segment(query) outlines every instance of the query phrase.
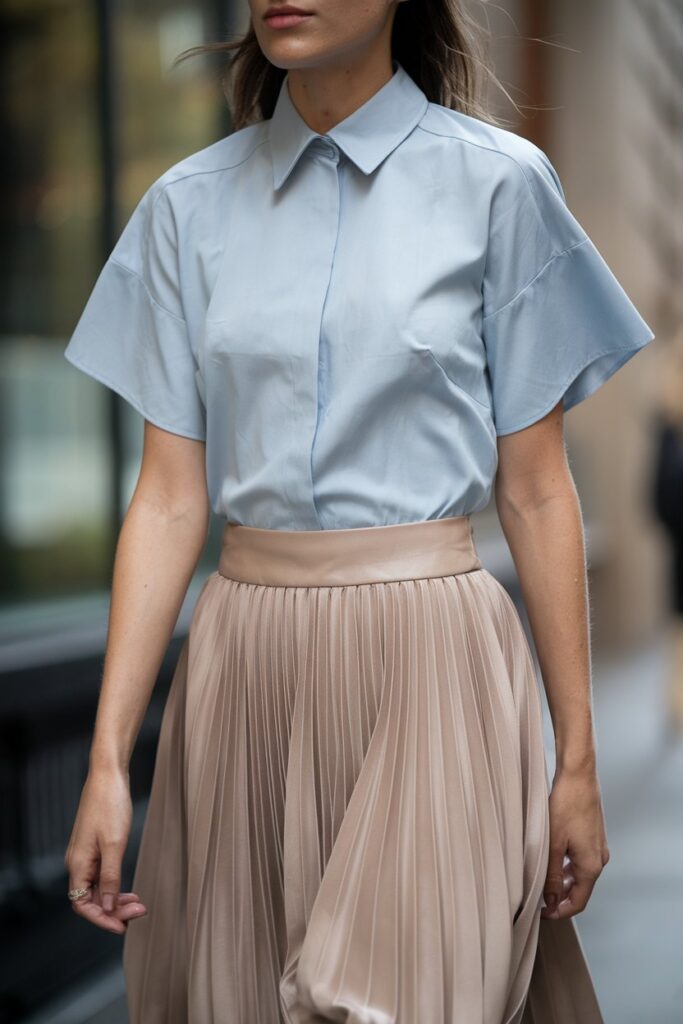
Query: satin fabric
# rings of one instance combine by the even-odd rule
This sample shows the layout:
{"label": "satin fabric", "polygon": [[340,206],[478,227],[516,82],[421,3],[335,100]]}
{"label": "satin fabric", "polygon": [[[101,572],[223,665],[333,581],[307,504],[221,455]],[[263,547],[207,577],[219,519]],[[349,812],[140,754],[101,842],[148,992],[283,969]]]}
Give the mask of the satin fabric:
{"label": "satin fabric", "polygon": [[124,960],[131,1024],[603,1024],[574,920],[540,919],[549,845],[548,794],[539,688],[522,623],[507,590],[480,564],[469,516],[342,531],[277,531],[227,524],[218,570],[208,577],[199,596],[164,708],[153,783],[132,886],[149,909],[147,916],[130,922],[124,940]]}

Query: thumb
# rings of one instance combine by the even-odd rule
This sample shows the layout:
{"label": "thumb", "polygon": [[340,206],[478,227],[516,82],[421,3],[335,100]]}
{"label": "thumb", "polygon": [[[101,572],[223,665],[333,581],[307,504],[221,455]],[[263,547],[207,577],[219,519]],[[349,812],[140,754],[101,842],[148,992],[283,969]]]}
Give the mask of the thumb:
{"label": "thumb", "polygon": [[543,893],[546,906],[550,912],[556,910],[564,895],[564,873],[563,869],[565,852],[560,846],[550,846],[548,865]]}
{"label": "thumb", "polygon": [[112,911],[120,891],[121,875],[121,852],[118,843],[109,842],[104,844],[102,848],[98,887],[103,909],[108,912]]}

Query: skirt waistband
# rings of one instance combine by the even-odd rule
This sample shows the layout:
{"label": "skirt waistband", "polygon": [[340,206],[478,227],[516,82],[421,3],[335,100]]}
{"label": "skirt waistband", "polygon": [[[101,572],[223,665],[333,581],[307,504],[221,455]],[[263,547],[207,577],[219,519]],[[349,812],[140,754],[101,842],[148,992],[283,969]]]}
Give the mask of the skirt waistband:
{"label": "skirt waistband", "polygon": [[221,575],[237,581],[275,586],[339,586],[445,576],[473,571],[482,568],[475,545],[471,517],[467,515],[397,524],[328,530],[283,530],[262,528],[227,522],[224,528],[218,570]]}

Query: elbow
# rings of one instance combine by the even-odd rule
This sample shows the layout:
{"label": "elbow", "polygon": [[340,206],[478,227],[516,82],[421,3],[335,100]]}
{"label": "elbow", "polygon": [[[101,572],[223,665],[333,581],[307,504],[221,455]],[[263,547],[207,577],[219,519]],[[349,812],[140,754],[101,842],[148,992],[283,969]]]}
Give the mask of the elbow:
{"label": "elbow", "polygon": [[496,478],[494,493],[497,512],[501,522],[513,522],[532,518],[552,507],[574,505],[578,500],[578,496],[573,478],[568,470],[554,474],[532,475],[528,478],[515,480],[511,482]]}

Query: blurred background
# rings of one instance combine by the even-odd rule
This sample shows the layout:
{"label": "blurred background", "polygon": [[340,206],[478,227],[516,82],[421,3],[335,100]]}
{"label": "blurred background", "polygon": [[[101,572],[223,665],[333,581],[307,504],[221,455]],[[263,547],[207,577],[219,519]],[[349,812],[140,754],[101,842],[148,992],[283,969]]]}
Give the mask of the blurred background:
{"label": "blurred background", "polygon": [[[104,651],[112,562],[117,534],[136,481],[144,422],[124,401],[65,362],[62,352],[103,263],[142,193],[171,164],[232,130],[215,62],[196,57],[171,70],[173,58],[189,45],[227,37],[246,28],[247,3],[208,0],[0,0],[0,63],[3,142],[0,243],[0,1022],[126,1024],[125,996],[120,961],[121,939],[87,924],[70,910],[63,859],[85,774]],[[608,1024],[675,1024],[683,1020],[683,594],[683,9],[677,0],[504,0],[470,6],[493,33],[492,65],[514,104],[495,86],[490,95],[494,113],[546,151],[560,175],[569,204],[658,338],[566,419],[567,445],[585,516],[591,591],[595,721],[611,858],[585,911],[575,919]],[[136,816],[124,866],[123,888],[129,888],[153,765],[161,711],[199,587],[217,562],[221,523],[216,521],[182,612],[130,765]],[[518,582],[492,504],[474,519],[481,559],[519,602]],[[547,755],[551,774],[555,762],[546,705]]]}

